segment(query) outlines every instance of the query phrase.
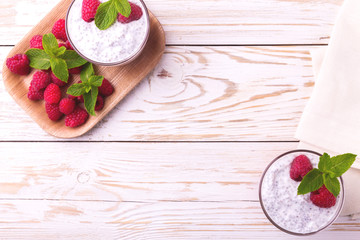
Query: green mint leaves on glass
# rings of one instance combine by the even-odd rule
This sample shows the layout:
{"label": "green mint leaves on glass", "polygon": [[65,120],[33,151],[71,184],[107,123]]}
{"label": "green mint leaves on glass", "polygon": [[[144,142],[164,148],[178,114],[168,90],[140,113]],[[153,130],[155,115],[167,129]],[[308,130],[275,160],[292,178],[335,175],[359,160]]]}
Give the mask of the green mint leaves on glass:
{"label": "green mint leaves on glass", "polygon": [[29,49],[26,53],[30,61],[30,67],[37,69],[44,70],[51,68],[55,76],[64,82],[67,82],[69,77],[68,69],[78,67],[84,65],[87,61],[80,57],[74,50],[68,50],[63,46],[59,48],[58,43],[55,37],[52,33],[43,35],[42,43],[44,50],[35,48]]}
{"label": "green mint leaves on glass", "polygon": [[68,88],[67,93],[73,96],[80,96],[82,95],[84,99],[84,104],[86,109],[89,114],[95,116],[95,107],[98,94],[98,87],[100,87],[104,78],[103,76],[99,76],[95,75],[95,72],[91,63],[86,63],[83,68],[80,75],[81,81],[81,83],[75,84],[74,84]]}
{"label": "green mint leaves on glass", "polygon": [[131,12],[131,7],[128,1],[129,0],[108,0],[108,1],[101,3],[98,8],[96,12],[95,19],[95,24],[100,30],[104,30],[108,28],[115,22],[117,17],[119,13],[125,17],[129,17]]}
{"label": "green mint leaves on glass", "polygon": [[336,197],[340,194],[340,183],[338,178],[348,170],[354,162],[356,158],[356,155],[349,153],[331,157],[326,153],[319,157],[321,158],[318,164],[318,168],[314,168],[305,175],[298,187],[298,195],[306,194],[317,190],[323,185]]}

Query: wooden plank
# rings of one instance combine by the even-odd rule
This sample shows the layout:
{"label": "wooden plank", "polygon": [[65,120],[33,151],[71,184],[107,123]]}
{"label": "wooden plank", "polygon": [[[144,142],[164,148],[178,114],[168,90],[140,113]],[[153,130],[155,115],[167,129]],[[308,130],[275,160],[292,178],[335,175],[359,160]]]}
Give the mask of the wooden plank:
{"label": "wooden plank", "polygon": [[176,201],[258,201],[258,185],[262,172],[271,160],[282,153],[296,148],[297,143],[130,143],[88,142],[78,143],[64,142],[25,143],[1,142],[0,147],[0,166],[0,199],[57,199],[154,202],[167,200]]}
{"label": "wooden plank", "polygon": [[[36,239],[40,240],[57,239],[104,239],[108,240],[115,239],[129,240],[138,239],[182,239],[186,240],[211,239],[299,239],[277,230],[266,218],[257,202],[238,201],[232,202],[169,202],[147,203],[112,202],[64,201],[32,200],[1,200],[0,205],[0,236],[6,236],[6,239]],[[360,228],[360,222],[352,220],[348,217],[340,217],[335,223],[326,230],[318,234],[305,238],[310,240],[321,239],[342,239],[353,240],[358,239]]]}
{"label": "wooden plank", "polygon": [[[128,141],[171,141],[175,140],[184,141],[232,141],[236,140],[245,141],[295,140],[293,136],[303,109],[311,93],[314,80],[309,52],[313,47],[304,46],[238,47],[194,47],[167,47],[164,56],[153,72],[130,94],[102,121],[91,131],[82,137],[73,140]],[[1,83],[0,88],[0,140],[55,140],[37,126],[15,103],[5,91]],[[4,59],[10,47],[1,47],[0,52],[0,59]]]}
{"label": "wooden plank", "polygon": [[[195,1],[191,0],[172,1],[156,0],[147,0],[146,3],[151,11],[157,16],[164,27],[168,44],[209,44],[213,45],[222,44],[322,44],[328,43],[329,37],[339,9],[344,0],[317,0],[313,1],[301,0],[259,0],[255,1],[239,0],[224,0],[220,1],[212,0]],[[0,45],[8,45],[16,43],[57,4],[59,0],[13,0],[13,1],[0,1]]]}
{"label": "wooden plank", "polygon": [[[297,143],[70,143],[0,143],[1,168],[0,173],[0,236],[6,236],[6,239],[167,239],[247,239],[251,238],[264,239],[294,239],[273,227],[262,212],[257,196],[257,187],[261,173],[267,164],[280,153],[295,148]],[[330,239],[341,236],[347,239],[357,239],[360,229],[360,221],[345,216],[340,218],[328,230],[306,239]]]}

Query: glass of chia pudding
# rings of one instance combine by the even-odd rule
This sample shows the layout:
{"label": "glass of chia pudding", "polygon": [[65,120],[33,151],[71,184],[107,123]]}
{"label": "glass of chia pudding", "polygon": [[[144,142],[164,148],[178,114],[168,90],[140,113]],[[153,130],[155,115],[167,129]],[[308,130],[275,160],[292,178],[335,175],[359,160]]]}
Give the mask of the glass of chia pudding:
{"label": "glass of chia pudding", "polygon": [[[66,33],[70,43],[76,52],[85,59],[92,63],[105,66],[113,66],[126,64],[135,59],[142,51],[146,44],[150,31],[150,24],[149,15],[146,6],[142,0],[131,0],[130,2],[139,6],[142,11],[142,16],[137,20],[125,24],[116,20],[110,27],[104,30],[98,29],[95,24],[95,21],[87,22],[82,19],[82,0],[74,0],[69,7],[65,20],[66,28]],[[102,3],[108,0],[100,0]]]}
{"label": "glass of chia pudding", "polygon": [[265,214],[272,224],[281,230],[287,233],[299,236],[307,236],[318,232],[328,227],[334,222],[341,212],[344,202],[344,192],[343,181],[341,177],[339,178],[340,182],[340,194],[335,198],[333,195],[333,202],[331,207],[317,207],[312,201],[310,193],[303,195],[297,195],[297,191],[300,181],[294,180],[290,177],[290,169],[295,158],[301,158],[305,156],[310,162],[313,167],[317,167],[319,160],[320,154],[316,152],[307,150],[293,150],[285,153],[277,157],[268,165],[261,178],[259,189],[259,197],[261,206]]}

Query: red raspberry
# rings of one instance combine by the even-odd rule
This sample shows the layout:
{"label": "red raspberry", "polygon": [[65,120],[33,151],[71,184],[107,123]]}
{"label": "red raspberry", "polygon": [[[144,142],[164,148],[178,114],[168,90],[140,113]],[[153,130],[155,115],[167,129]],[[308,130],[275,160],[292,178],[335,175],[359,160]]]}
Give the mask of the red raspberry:
{"label": "red raspberry", "polygon": [[80,74],[82,69],[81,65],[80,67],[77,67],[69,69],[69,73],[74,74]]}
{"label": "red raspberry", "polygon": [[59,106],[60,112],[65,113],[63,114],[67,115],[73,112],[73,111],[75,107],[75,101],[71,99],[67,98],[63,98],[60,102]]}
{"label": "red raspberry", "polygon": [[77,99],[77,97],[76,96],[68,95],[68,98],[73,100],[76,101]]}
{"label": "red raspberry", "polygon": [[55,104],[45,103],[45,105],[46,113],[47,113],[50,120],[54,121],[58,121],[63,115],[64,114],[60,112],[59,108],[59,104]]}
{"label": "red raspberry", "polygon": [[58,45],[59,49],[61,47],[65,47],[67,50],[67,46],[66,43],[62,42],[59,42]]}
{"label": "red raspberry", "polygon": [[58,44],[59,48],[63,46],[68,50],[74,50],[69,41],[68,40],[65,42],[59,42]]}
{"label": "red raspberry", "polygon": [[128,18],[120,14],[119,14],[117,18],[119,22],[124,23],[128,23],[132,21],[134,21],[140,19],[143,13],[141,7],[133,3],[129,2],[131,7],[131,12]]}
{"label": "red raspberry", "polygon": [[104,77],[102,84],[98,89],[99,89],[99,93],[104,96],[109,96],[113,93],[114,89],[110,82],[106,79]]}
{"label": "red raspberry", "polygon": [[70,42],[67,40],[66,43],[66,48],[69,50],[74,50]]}
{"label": "red raspberry", "polygon": [[34,90],[32,86],[30,84],[29,88],[28,93],[27,95],[28,99],[35,101],[44,99],[44,90]]}
{"label": "red raspberry", "polygon": [[29,74],[30,71],[29,60],[26,54],[17,54],[16,55],[10,58],[7,58],[6,62],[6,66],[8,67],[10,71],[16,74],[22,75],[26,75]]}
{"label": "red raspberry", "polygon": [[52,32],[56,38],[64,41],[65,43],[68,40],[65,29],[65,21],[64,19],[60,19],[56,21],[52,29]]}
{"label": "red raspberry", "polygon": [[104,105],[104,98],[98,95],[97,98],[96,104],[95,107],[95,111],[99,111],[103,109]]}
{"label": "red raspberry", "polygon": [[315,205],[322,208],[329,208],[335,205],[336,203],[336,197],[323,185],[321,188],[313,192],[311,192],[310,197],[310,199],[313,203]]}
{"label": "red raspberry", "polygon": [[310,161],[307,156],[303,155],[298,155],[293,161],[291,165],[290,172],[290,178],[296,181],[301,181],[304,176],[311,170],[313,169],[312,165],[311,165]]}
{"label": "red raspberry", "polygon": [[57,78],[53,72],[51,70],[50,75],[51,81],[60,87],[62,87],[66,85],[67,83],[62,81],[58,78]]}
{"label": "red raspberry", "polygon": [[81,103],[84,103],[84,99],[82,95],[77,97],[77,101]]}
{"label": "red raspberry", "polygon": [[30,48],[34,48],[43,49],[42,40],[43,36],[42,38],[42,35],[34,35],[30,41]]}
{"label": "red raspberry", "polygon": [[85,123],[89,116],[89,114],[84,109],[80,107],[76,107],[74,111],[70,114],[66,116],[65,121],[65,125],[69,127],[76,127],[81,125]]}
{"label": "red raspberry", "polygon": [[46,88],[51,82],[50,78],[48,73],[44,71],[36,71],[33,76],[32,80],[30,83],[30,84],[34,90],[38,90]]}
{"label": "red raspberry", "polygon": [[82,5],[82,19],[87,22],[90,22],[94,20],[97,9],[100,4],[100,1],[98,0],[83,0]]}
{"label": "red raspberry", "polygon": [[44,96],[44,100],[48,103],[52,104],[59,103],[59,102],[61,98],[61,92],[59,86],[53,83],[52,83],[45,89]]}

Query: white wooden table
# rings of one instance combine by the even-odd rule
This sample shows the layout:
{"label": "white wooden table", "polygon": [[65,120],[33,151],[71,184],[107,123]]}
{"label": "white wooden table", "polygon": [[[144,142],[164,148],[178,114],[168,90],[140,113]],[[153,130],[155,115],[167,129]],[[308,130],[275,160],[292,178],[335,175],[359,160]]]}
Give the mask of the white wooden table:
{"label": "white wooden table", "polygon": [[[298,147],[294,134],[303,109],[311,93],[314,81],[309,50],[326,47],[338,10],[344,0],[177,0],[146,0],[148,7],[159,18],[166,32],[167,45],[166,52],[157,68],[97,126],[84,136],[66,141],[49,136],[15,103],[0,83],[0,239],[241,239],[293,239],[271,225],[262,212],[258,199],[258,184],[262,171],[276,155]],[[0,0],[0,58],[2,64],[11,48],[56,4],[58,0]],[[360,239],[360,221],[343,215],[327,230],[306,239]]]}

